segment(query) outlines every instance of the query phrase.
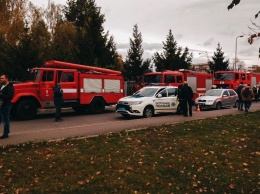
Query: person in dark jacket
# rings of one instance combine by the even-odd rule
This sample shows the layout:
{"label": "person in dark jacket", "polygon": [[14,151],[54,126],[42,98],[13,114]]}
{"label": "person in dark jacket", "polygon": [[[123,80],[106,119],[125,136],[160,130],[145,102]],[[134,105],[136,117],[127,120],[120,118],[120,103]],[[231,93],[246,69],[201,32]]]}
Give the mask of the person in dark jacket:
{"label": "person in dark jacket", "polygon": [[236,90],[237,95],[238,93],[238,109],[239,111],[243,111],[243,102],[241,92],[241,90],[245,87],[243,82],[242,81]]}
{"label": "person in dark jacket", "polygon": [[54,94],[54,104],[56,109],[55,116],[55,122],[60,122],[64,120],[61,117],[61,108],[64,101],[63,98],[63,90],[61,88],[61,84],[59,83],[57,83],[56,88],[55,86],[53,90]]}
{"label": "person in dark jacket", "polygon": [[176,115],[177,114],[179,115],[183,113],[183,103],[182,99],[181,92],[183,85],[182,83],[179,83],[178,89],[178,93],[177,98],[179,102],[177,109]]}
{"label": "person in dark jacket", "polygon": [[183,114],[184,116],[188,116],[188,109],[189,111],[189,115],[192,116],[192,111],[193,101],[192,103],[193,95],[193,91],[191,87],[190,86],[189,87],[187,82],[184,82],[184,84],[182,88],[181,94],[183,101]]}
{"label": "person in dark jacket", "polygon": [[[254,94],[253,90],[250,85],[251,84],[247,84],[247,86],[242,89],[241,92],[242,99],[245,106],[245,112],[247,113],[249,110],[251,106],[252,99],[254,98]],[[249,91],[247,95],[246,96],[246,92],[243,91],[247,90]]]}
{"label": "person in dark jacket", "polygon": [[3,134],[0,138],[1,139],[7,138],[9,137],[10,129],[10,120],[9,120],[11,108],[12,106],[11,101],[14,95],[14,89],[12,84],[10,83],[7,75],[3,74],[2,76],[1,74],[0,81],[1,85],[2,85],[0,89],[0,108],[1,118],[4,124],[4,130]]}
{"label": "person in dark jacket", "polygon": [[258,90],[255,84],[252,89],[253,89],[254,97],[255,102],[258,102]]}

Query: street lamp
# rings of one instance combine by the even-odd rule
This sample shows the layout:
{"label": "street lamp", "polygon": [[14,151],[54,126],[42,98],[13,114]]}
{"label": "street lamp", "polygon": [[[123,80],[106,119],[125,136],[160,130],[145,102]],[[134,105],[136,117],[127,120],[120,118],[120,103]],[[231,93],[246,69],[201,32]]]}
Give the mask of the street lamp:
{"label": "street lamp", "polygon": [[236,66],[237,56],[237,40],[239,37],[243,37],[243,35],[238,36],[236,38],[235,51],[235,61],[233,69],[236,70]]}

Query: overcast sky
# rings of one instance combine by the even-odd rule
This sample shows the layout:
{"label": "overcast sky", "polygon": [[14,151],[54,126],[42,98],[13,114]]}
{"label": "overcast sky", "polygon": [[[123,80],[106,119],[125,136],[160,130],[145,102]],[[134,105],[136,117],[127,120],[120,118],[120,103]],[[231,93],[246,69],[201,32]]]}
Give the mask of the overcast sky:
{"label": "overcast sky", "polygon": [[[155,51],[161,52],[162,48],[162,42],[165,41],[170,29],[171,29],[178,46],[187,47],[192,51],[194,56],[193,63],[207,62],[206,55],[198,55],[202,52],[207,52],[210,58],[216,49],[219,42],[226,57],[232,63],[235,56],[235,50],[236,38],[240,35],[246,35],[237,39],[237,57],[245,62],[247,66],[256,65],[260,65],[260,59],[258,59],[258,55],[260,44],[260,40],[256,41],[251,45],[248,45],[247,38],[250,31],[248,26],[252,26],[250,19],[254,22],[260,24],[260,16],[256,20],[254,16],[260,9],[260,0],[242,0],[239,5],[228,11],[227,7],[232,0],[139,0],[96,0],[97,6],[101,7],[101,11],[105,16],[106,21],[104,26],[106,31],[113,35],[117,44],[118,52],[124,56],[129,48],[129,38],[132,38],[133,26],[138,23],[139,30],[142,34],[143,40],[143,47],[145,51],[143,57],[144,59],[152,56]],[[34,4],[42,7],[47,5],[48,0],[31,0]],[[55,3],[66,4],[66,0],[53,0]]]}

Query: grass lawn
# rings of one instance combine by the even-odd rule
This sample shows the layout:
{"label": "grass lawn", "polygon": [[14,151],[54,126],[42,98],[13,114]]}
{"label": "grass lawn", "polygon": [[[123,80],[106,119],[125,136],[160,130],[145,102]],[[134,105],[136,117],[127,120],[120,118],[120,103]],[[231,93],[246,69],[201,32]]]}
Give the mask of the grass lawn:
{"label": "grass lawn", "polygon": [[127,131],[88,138],[68,139],[60,141],[30,143],[0,147],[0,193],[98,193],[152,193],[228,193],[260,193],[260,112],[226,116],[187,122],[133,131]]}

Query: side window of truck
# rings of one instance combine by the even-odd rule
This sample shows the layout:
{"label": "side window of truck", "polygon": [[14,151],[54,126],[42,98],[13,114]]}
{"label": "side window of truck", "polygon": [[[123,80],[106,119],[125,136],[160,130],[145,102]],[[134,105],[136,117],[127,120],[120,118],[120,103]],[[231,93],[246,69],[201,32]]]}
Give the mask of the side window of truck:
{"label": "side window of truck", "polygon": [[239,78],[239,74],[237,72],[235,75],[235,80],[238,80]]}
{"label": "side window of truck", "polygon": [[61,80],[63,82],[74,82],[74,73],[72,72],[63,72]]}
{"label": "side window of truck", "polygon": [[177,81],[178,83],[182,83],[183,82],[182,77],[183,76],[177,76]]}
{"label": "side window of truck", "polygon": [[54,72],[52,71],[44,71],[42,79],[43,82],[53,81],[54,79]]}
{"label": "side window of truck", "polygon": [[168,83],[175,83],[175,77],[172,75],[165,75],[165,82]]}

